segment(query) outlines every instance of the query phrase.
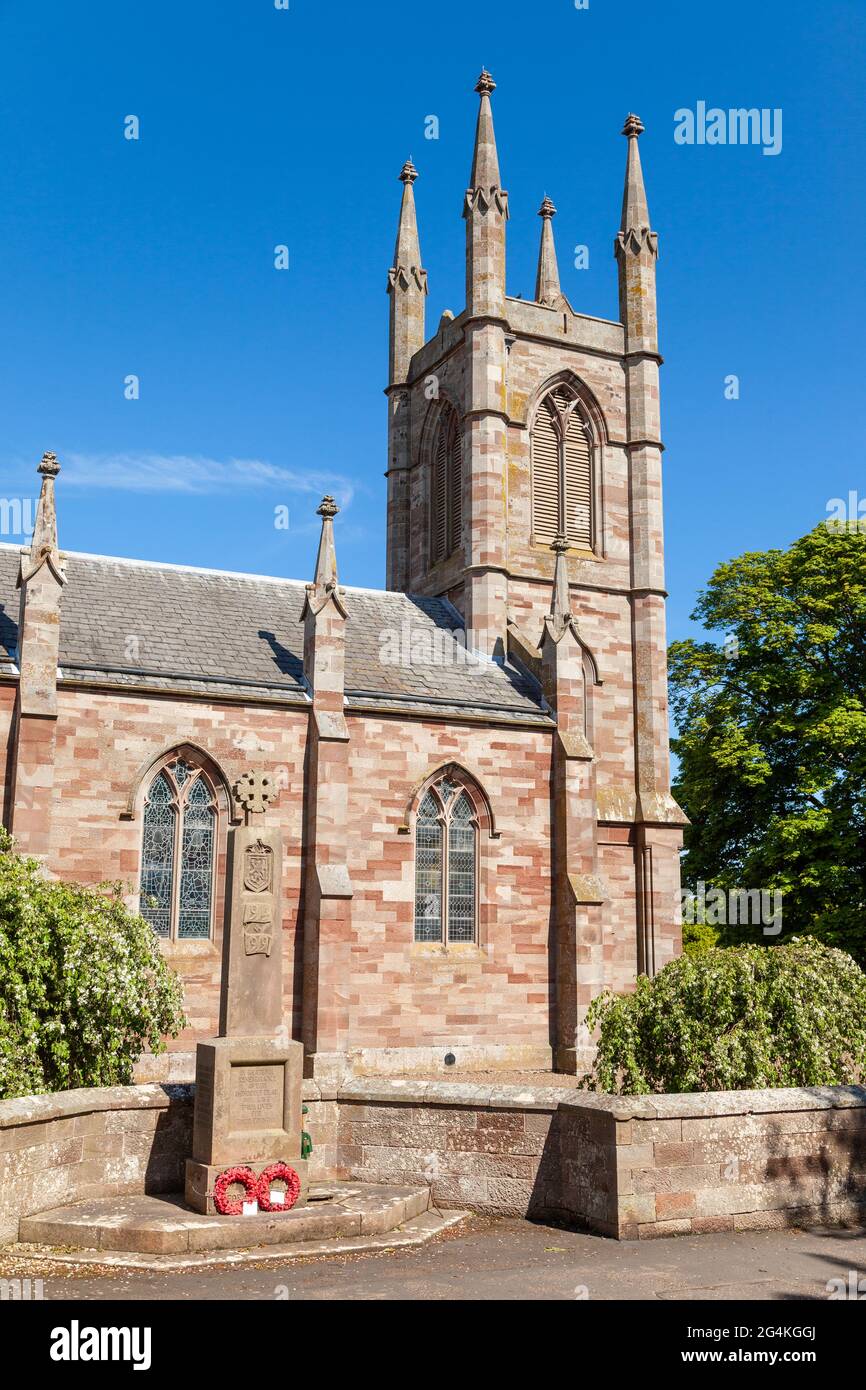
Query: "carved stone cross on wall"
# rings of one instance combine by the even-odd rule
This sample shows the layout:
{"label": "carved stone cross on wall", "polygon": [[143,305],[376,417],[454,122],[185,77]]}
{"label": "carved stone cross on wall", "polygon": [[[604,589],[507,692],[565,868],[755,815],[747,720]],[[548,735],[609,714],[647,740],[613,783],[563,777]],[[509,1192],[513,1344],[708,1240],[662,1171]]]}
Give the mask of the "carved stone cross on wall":
{"label": "carved stone cross on wall", "polygon": [[267,774],[257,771],[247,771],[237,780],[234,787],[234,794],[237,802],[244,809],[245,821],[248,825],[253,815],[264,815],[277,792],[272,778]]}

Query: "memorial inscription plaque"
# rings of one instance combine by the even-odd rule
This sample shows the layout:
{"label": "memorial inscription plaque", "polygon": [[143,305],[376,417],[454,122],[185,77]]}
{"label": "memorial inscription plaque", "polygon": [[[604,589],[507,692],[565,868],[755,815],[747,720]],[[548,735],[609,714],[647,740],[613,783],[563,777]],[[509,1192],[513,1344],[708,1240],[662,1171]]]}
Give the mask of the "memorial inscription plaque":
{"label": "memorial inscription plaque", "polygon": [[232,1065],[230,1075],[229,1108],[231,1132],[268,1130],[273,1129],[282,1130],[284,1107],[284,1068],[277,1064],[260,1064],[256,1065]]}

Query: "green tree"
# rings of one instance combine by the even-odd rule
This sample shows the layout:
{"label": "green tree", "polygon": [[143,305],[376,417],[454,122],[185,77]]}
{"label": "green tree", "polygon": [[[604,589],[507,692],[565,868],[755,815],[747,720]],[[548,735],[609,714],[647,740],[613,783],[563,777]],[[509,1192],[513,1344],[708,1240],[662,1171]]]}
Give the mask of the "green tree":
{"label": "green tree", "polygon": [[164,1050],[164,1035],[175,1037],[184,1025],[181,983],[164,961],[151,926],[125,909],[119,884],[106,891],[46,879],[38,861],[15,854],[10,836],[0,827],[0,1099],[26,1094],[131,1082],[134,1063],[146,1047],[155,1052]]}
{"label": "green tree", "polygon": [[866,976],[849,955],[806,937],[769,951],[756,946],[709,950],[684,955],[665,966],[655,978],[639,977],[634,994],[601,994],[591,1004],[586,1023],[600,1031],[595,1069],[583,1087],[613,1094],[668,1093],[858,1083],[866,1072]]}
{"label": "green tree", "polygon": [[783,928],[781,937],[731,925],[722,931],[722,943],[751,940],[774,944],[796,934],[812,934],[866,961],[866,527],[820,526],[787,549],[743,555],[717,567],[692,616],[719,640],[675,642],[670,649],[671,704],[679,734],[672,743],[681,764],[674,792],[692,822],[685,835],[684,883],[694,891],[699,881],[723,889],[759,889],[783,893]]}

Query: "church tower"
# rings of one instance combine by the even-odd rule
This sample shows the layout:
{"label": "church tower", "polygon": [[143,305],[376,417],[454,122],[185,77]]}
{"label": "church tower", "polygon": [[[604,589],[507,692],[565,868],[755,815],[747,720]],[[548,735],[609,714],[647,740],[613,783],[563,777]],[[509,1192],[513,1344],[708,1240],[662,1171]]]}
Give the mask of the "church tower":
{"label": "church tower", "polygon": [[[682,814],[670,795],[668,725],[656,277],[659,241],[650,221],[639,148],[644,126],[635,114],[626,120],[627,158],[621,220],[614,247],[619,279],[619,317],[614,321],[576,312],[561,284],[554,237],[555,204],[546,196],[540,206],[541,233],[534,299],[515,298],[506,290],[506,237],[510,203],[502,182],[492,114],[493,78],[484,70],[475,87],[479,100],[470,181],[462,203],[466,232],[466,305],[458,315],[446,309],[433,336],[422,342],[426,275],[421,269],[411,182],[405,189],[395,267],[391,272],[391,361],[388,481],[388,586],[405,592],[447,596],[463,616],[469,645],[487,659],[516,662],[543,678],[555,574],[561,610],[567,601],[583,665],[582,726],[577,732],[572,710],[569,739],[579,734],[592,755],[584,780],[596,799],[594,849],[583,848],[579,879],[589,914],[601,912],[605,871],[620,874],[622,853],[632,862],[634,919],[605,926],[606,984],[627,980],[636,941],[640,968],[651,974],[676,950]],[[576,926],[570,937],[579,956],[582,927]]]}

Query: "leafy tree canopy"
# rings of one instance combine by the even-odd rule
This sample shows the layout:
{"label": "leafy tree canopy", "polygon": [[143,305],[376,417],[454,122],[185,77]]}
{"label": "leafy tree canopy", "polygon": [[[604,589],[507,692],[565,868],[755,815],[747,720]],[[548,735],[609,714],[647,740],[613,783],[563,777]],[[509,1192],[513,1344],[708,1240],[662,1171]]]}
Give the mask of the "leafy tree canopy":
{"label": "leafy tree canopy", "polygon": [[692,616],[720,640],[675,642],[670,649],[671,704],[679,735],[672,743],[681,765],[674,792],[692,822],[686,833],[684,881],[693,891],[700,881],[724,889],[781,891],[783,911],[781,936],[729,925],[721,933],[722,942],[783,942],[793,933],[812,934],[846,950],[866,966],[866,529],[862,523],[848,527],[821,525],[785,550],[745,554],[717,567]]}

